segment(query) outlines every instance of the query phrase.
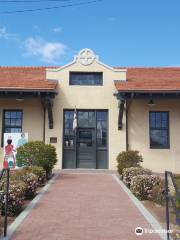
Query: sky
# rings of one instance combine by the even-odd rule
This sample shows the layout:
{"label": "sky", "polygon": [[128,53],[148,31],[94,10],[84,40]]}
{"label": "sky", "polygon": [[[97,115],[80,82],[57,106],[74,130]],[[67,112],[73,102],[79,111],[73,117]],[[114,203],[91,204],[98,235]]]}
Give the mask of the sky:
{"label": "sky", "polygon": [[[72,61],[74,56],[83,48],[91,48],[99,57],[100,61],[111,66],[153,66],[180,66],[180,0],[98,0],[97,2],[92,0],[31,0],[33,2],[28,2],[29,0],[10,0],[15,2],[8,2],[9,0],[0,1],[0,66],[61,66]],[[55,6],[59,8],[41,11],[9,13],[9,12],[29,9],[50,8]]]}

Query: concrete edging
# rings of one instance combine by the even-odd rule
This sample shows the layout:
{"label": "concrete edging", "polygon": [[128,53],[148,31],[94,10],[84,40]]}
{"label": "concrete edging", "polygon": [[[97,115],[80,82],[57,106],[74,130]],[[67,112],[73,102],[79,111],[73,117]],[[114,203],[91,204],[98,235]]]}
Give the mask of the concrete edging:
{"label": "concrete edging", "polygon": [[8,240],[11,239],[12,236],[18,227],[29,214],[39,201],[43,195],[47,192],[49,188],[53,183],[58,175],[59,174],[55,174],[52,179],[48,181],[48,182],[41,190],[37,195],[29,204],[20,214],[10,225],[7,230],[7,237],[0,237],[0,239],[4,240]]}
{"label": "concrete edging", "polygon": [[[125,185],[118,177],[117,175],[113,174],[112,175],[112,176],[125,192],[129,197],[134,204],[138,209],[144,217],[147,220],[154,230],[160,230],[161,232],[162,233],[158,233],[162,240],[167,240],[167,236],[166,233],[163,233],[164,230],[160,224],[155,218],[144,206],[133,194]],[[139,227],[141,226],[136,226]]]}

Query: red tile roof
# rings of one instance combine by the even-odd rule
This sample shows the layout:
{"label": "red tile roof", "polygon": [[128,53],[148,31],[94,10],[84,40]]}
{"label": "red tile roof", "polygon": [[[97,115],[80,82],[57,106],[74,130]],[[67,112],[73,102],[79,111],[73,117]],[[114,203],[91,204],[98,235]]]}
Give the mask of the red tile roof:
{"label": "red tile roof", "polygon": [[[159,67],[151,68],[131,67],[127,69],[127,81],[115,81],[116,88],[120,91],[180,91],[180,67],[167,67],[157,68]],[[17,90],[15,89],[22,90],[55,90],[57,83],[56,81],[46,80],[46,69],[51,67],[0,67],[0,89],[7,90],[11,89],[12,90]],[[114,68],[118,70],[118,67]]]}
{"label": "red tile roof", "polygon": [[127,68],[127,81],[115,81],[115,85],[117,89],[117,90],[122,91],[153,91],[158,92],[167,91],[165,92],[172,91],[180,91],[180,67],[176,67],[146,68],[140,68],[136,67],[138,68]]}
{"label": "red tile roof", "polygon": [[22,90],[44,90],[48,91],[51,90],[55,90],[57,83],[57,82],[49,80],[46,80],[46,67],[0,67],[0,89],[9,90],[17,90],[15,89]]}

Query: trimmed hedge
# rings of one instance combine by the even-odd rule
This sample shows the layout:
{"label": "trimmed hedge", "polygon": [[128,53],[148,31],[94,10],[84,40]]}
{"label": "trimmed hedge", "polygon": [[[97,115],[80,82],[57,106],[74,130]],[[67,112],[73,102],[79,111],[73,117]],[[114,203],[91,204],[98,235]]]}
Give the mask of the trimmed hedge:
{"label": "trimmed hedge", "polygon": [[123,151],[117,156],[117,160],[116,158],[118,165],[117,163],[117,168],[120,175],[122,175],[122,172],[124,168],[135,167],[140,167],[140,163],[143,162],[143,158],[139,153],[139,151],[134,150],[131,150],[127,151]]}
{"label": "trimmed hedge", "polygon": [[132,179],[134,176],[141,175],[151,175],[152,173],[152,171],[148,169],[145,169],[141,167],[129,167],[131,168],[127,168],[123,169],[122,173],[122,177],[123,181],[126,185],[129,189],[130,188]]}
{"label": "trimmed hedge", "polygon": [[31,141],[18,148],[17,149],[16,159],[18,167],[19,166],[39,166],[43,168],[46,172],[46,177],[49,178],[53,168],[57,161],[57,157],[56,150],[54,146],[50,144],[45,144],[44,142],[40,141]]}

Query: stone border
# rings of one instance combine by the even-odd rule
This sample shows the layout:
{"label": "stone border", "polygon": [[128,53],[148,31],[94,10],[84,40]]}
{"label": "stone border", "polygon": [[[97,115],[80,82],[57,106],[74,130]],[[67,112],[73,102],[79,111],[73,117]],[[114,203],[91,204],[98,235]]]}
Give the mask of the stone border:
{"label": "stone border", "polygon": [[[155,230],[159,230],[163,233],[158,233],[162,240],[167,240],[167,234],[162,232],[164,231],[164,229],[151,213],[147,210],[144,206],[133,194],[125,185],[118,177],[118,175],[112,174],[112,176],[121,187],[131,200],[141,213],[148,222],[152,227]],[[136,226],[139,227],[141,226]],[[171,237],[170,239],[172,239]]]}
{"label": "stone border", "polygon": [[1,237],[0,235],[0,239],[5,240],[10,240],[12,236],[16,230],[23,221],[29,214],[32,210],[37,204],[43,195],[47,192],[49,188],[54,182],[58,175],[59,174],[55,174],[52,179],[48,181],[48,182],[40,191],[37,195],[28,205],[20,214],[10,225],[7,230],[7,237]]}

